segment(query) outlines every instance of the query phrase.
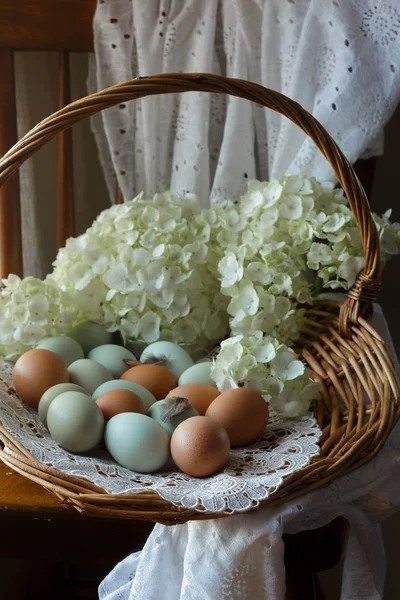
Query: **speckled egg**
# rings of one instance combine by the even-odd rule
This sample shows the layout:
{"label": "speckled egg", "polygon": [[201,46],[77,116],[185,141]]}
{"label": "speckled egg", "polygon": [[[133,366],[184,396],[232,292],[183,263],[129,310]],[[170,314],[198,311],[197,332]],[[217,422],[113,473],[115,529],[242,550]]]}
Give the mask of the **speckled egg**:
{"label": "speckled egg", "polygon": [[223,468],[228,461],[230,453],[230,443],[228,434],[215,420],[202,416],[195,416],[184,421],[174,430],[171,440],[171,454],[174,461],[179,468],[186,474],[196,477],[206,477],[211,475]]}

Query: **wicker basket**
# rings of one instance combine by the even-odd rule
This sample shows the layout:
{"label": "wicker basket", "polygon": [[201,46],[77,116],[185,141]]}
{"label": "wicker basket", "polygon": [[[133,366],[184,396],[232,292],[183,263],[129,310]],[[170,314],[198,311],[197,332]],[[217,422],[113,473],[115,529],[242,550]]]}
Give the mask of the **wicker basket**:
{"label": "wicker basket", "polygon": [[[0,161],[0,186],[4,183],[27,159],[61,131],[102,110],[127,101],[150,95],[192,91],[221,93],[245,98],[282,113],[309,135],[330,163],[347,197],[360,229],[365,258],[365,267],[342,305],[332,302],[320,302],[308,310],[297,350],[312,370],[314,378],[322,383],[322,401],[314,404],[314,412],[322,432],[320,455],[303,469],[287,477],[280,489],[262,504],[271,504],[291,499],[322,486],[369,461],[381,448],[399,416],[398,386],[391,358],[383,341],[365,319],[371,315],[372,303],[379,291],[381,270],[378,238],[365,193],[352,167],[323,127],[299,105],[281,94],[251,82],[207,74],[163,74],[133,80],[110,88],[70,104],[40,123],[19,141]],[[0,457],[11,468],[55,493],[60,499],[73,505],[77,510],[98,516],[146,520],[170,524],[225,515],[211,515],[174,506],[151,491],[125,495],[111,495],[87,481],[67,475],[40,463],[1,426],[0,439],[4,445]]]}

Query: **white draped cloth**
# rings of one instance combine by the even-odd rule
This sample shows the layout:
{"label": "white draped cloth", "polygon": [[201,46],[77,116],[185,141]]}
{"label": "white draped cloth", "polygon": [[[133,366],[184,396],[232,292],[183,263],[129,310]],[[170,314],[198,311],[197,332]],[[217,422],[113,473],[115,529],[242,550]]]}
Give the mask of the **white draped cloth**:
{"label": "white draped cloth", "polygon": [[[162,72],[184,71],[210,72],[254,81],[288,95],[312,113],[326,128],[352,162],[361,157],[381,154],[383,147],[383,127],[390,117],[400,97],[400,6],[397,0],[236,0],[100,0],[94,19],[95,53],[89,79],[89,90],[93,91],[137,77]],[[322,181],[334,178],[331,168],[310,140],[294,125],[279,114],[241,99],[194,92],[185,94],[152,97],[120,105],[97,116],[93,124],[111,197],[115,196],[115,172],[126,201],[143,190],[147,195],[170,187],[179,193],[189,190],[199,195],[204,206],[222,197],[235,197],[243,191],[249,178],[270,179],[288,173],[312,174]]]}
{"label": "white draped cloth", "polygon": [[[88,82],[90,92],[140,76],[172,71],[209,72],[252,80],[290,96],[311,112],[336,140],[350,161],[383,153],[383,129],[400,99],[400,7],[397,0],[172,0],[99,0],[94,21],[95,51]],[[170,527],[156,525],[143,550],[120,562],[99,587],[100,600],[261,600],[284,600],[285,584],[282,535],[320,527],[341,514],[351,524],[346,541],[342,600],[381,600],[386,567],[379,523],[397,509],[400,496],[400,427],[396,428],[377,457],[365,466],[295,501],[243,515]],[[169,188],[178,193],[189,191],[198,194],[204,207],[222,198],[239,196],[249,179],[270,179],[288,173],[304,173],[322,180],[335,180],[330,166],[300,130],[278,114],[244,100],[195,92],[179,95],[157,96],[119,105],[96,116],[92,122],[111,199],[115,191],[115,173],[126,201],[141,191],[149,194]],[[390,335],[381,311],[377,306],[373,323],[390,344]]]}

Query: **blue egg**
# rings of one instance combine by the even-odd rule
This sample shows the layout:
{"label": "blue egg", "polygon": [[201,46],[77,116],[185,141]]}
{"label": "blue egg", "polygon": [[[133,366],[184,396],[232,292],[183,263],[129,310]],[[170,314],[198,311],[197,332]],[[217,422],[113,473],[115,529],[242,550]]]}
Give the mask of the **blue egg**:
{"label": "blue egg", "polygon": [[43,340],[38,344],[37,348],[49,350],[58,355],[63,359],[66,367],[78,360],[84,358],[84,353],[82,348],[76,340],[67,336],[55,336],[53,337],[49,337]]}
{"label": "blue egg", "polygon": [[191,383],[205,384],[213,387],[217,387],[215,381],[211,378],[210,373],[213,367],[213,363],[210,361],[204,361],[196,364],[190,367],[183,372],[178,381],[178,386]]}
{"label": "blue egg", "polygon": [[153,418],[137,413],[121,413],[109,419],[105,431],[105,444],[112,457],[121,465],[126,468],[141,473],[151,473],[160,469],[164,466],[170,455],[170,438],[164,429]]}
{"label": "blue egg", "polygon": [[158,358],[165,361],[162,364],[175,375],[178,380],[182,373],[194,364],[193,360],[185,350],[176,344],[168,341],[159,341],[153,343],[146,347],[141,356],[140,362],[151,362],[152,358]]}
{"label": "blue egg", "polygon": [[76,326],[69,332],[69,336],[76,340],[80,344],[86,356],[93,348],[102,345],[112,343],[112,333],[106,331],[105,327],[99,324],[91,322],[85,322]]}
{"label": "blue egg", "polygon": [[119,378],[130,367],[123,361],[128,360],[135,361],[137,360],[133,353],[128,350],[128,349],[118,345],[112,344],[104,344],[93,349],[88,353],[87,358],[95,361],[101,364],[109,370],[115,378]]}
{"label": "blue egg", "polygon": [[182,413],[171,418],[167,423],[162,420],[163,413],[165,408],[171,400],[165,399],[153,404],[149,409],[147,414],[163,427],[163,428],[171,438],[174,431],[178,426],[182,422],[187,419],[196,416],[200,416],[197,410],[189,404],[187,405],[187,409]]}

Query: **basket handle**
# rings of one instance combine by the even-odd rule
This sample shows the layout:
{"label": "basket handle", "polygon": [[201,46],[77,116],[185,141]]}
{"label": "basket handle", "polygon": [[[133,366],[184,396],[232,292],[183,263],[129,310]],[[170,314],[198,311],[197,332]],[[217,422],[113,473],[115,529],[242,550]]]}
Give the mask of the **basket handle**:
{"label": "basket handle", "polygon": [[30,131],[5,154],[0,161],[0,186],[32,155],[60,132],[78,122],[116,104],[151,95],[196,91],[220,93],[245,98],[276,111],[285,116],[302,129],[315,143],[332,167],[338,180],[346,195],[360,230],[365,260],[365,265],[348,294],[347,300],[341,307],[339,321],[340,332],[344,335],[348,333],[350,323],[357,323],[360,314],[371,313],[372,302],[379,294],[381,271],[379,240],[365,192],[351,165],[328,133],[313,116],[301,107],[298,103],[279,93],[252,82],[210,74],[194,73],[167,73],[142,77],[116,85],[69,104],[41,122]]}

